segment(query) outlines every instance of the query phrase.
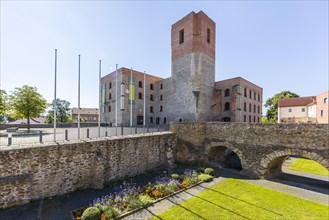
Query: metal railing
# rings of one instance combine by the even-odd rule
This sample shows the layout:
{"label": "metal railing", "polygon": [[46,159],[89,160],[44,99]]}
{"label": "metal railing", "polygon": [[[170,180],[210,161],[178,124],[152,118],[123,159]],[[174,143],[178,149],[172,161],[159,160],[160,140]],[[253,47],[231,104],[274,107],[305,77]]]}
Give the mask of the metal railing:
{"label": "metal railing", "polygon": [[[6,132],[6,130],[0,130],[0,147],[11,146],[17,146],[35,144],[54,143],[54,128],[32,128],[29,132],[25,129],[19,129],[15,132]],[[141,126],[127,127],[129,126],[111,127],[100,127],[100,136],[98,133],[98,127],[84,127],[80,128],[80,140],[96,139],[99,138],[121,136],[148,133],[160,132],[169,130],[169,125],[146,125],[145,127]],[[78,140],[78,128],[56,128],[56,143],[61,143],[61,142]]]}

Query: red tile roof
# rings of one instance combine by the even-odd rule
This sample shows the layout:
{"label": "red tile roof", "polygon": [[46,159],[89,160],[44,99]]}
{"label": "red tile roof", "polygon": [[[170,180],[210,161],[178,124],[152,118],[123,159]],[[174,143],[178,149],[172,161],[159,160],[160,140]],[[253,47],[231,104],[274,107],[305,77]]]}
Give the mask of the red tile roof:
{"label": "red tile roof", "polygon": [[301,106],[306,106],[308,105],[316,102],[316,96],[312,96],[308,97],[304,97],[292,98],[279,99],[278,102],[278,107],[284,107]]}

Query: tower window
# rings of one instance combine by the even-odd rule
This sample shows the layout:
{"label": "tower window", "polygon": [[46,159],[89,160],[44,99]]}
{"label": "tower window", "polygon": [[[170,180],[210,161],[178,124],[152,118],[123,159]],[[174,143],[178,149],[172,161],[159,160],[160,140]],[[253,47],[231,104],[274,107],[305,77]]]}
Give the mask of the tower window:
{"label": "tower window", "polygon": [[160,112],[164,111],[163,110],[163,106],[161,104],[160,108]]}
{"label": "tower window", "polygon": [[151,82],[150,86],[150,90],[153,90],[153,84]]}
{"label": "tower window", "polygon": [[210,43],[210,30],[211,29],[207,28],[207,42]]}
{"label": "tower window", "polygon": [[247,97],[247,90],[248,89],[244,88],[244,96]]}
{"label": "tower window", "polygon": [[229,111],[230,109],[230,104],[231,103],[227,102],[226,101],[224,111]]}
{"label": "tower window", "polygon": [[142,93],[140,92],[139,91],[138,98],[140,99],[144,99],[142,97]]}
{"label": "tower window", "polygon": [[143,84],[142,81],[139,81],[139,88],[143,88]]}
{"label": "tower window", "polygon": [[244,115],[244,122],[246,122],[246,115]]}
{"label": "tower window", "polygon": [[150,123],[153,124],[153,117],[150,117]]}
{"label": "tower window", "polygon": [[108,108],[108,112],[111,112],[111,105],[109,105]]}
{"label": "tower window", "polygon": [[256,100],[256,91],[254,94],[254,100]]}
{"label": "tower window", "polygon": [[226,89],[225,92],[225,97],[230,96],[230,89]]}
{"label": "tower window", "polygon": [[163,124],[166,124],[167,120],[166,121],[166,117],[164,117],[163,122]]}
{"label": "tower window", "polygon": [[244,111],[247,111],[247,107],[245,106],[247,106],[245,101],[244,103]]}
{"label": "tower window", "polygon": [[249,106],[249,112],[251,112],[252,107],[250,103]]}
{"label": "tower window", "polygon": [[163,83],[160,84],[160,89],[163,89]]}
{"label": "tower window", "polygon": [[258,94],[258,102],[260,102],[260,94]]}
{"label": "tower window", "polygon": [[254,105],[254,113],[256,113],[256,105]]}
{"label": "tower window", "polygon": [[251,122],[251,116],[249,116],[249,122]]}
{"label": "tower window", "polygon": [[258,113],[260,113],[260,106],[258,106]]}
{"label": "tower window", "polygon": [[163,99],[163,95],[160,95],[160,101],[164,100]]}
{"label": "tower window", "polygon": [[110,92],[109,94],[109,100],[113,99],[112,98],[112,96]]}
{"label": "tower window", "polygon": [[109,89],[113,88],[112,87],[112,83],[110,81],[109,85]]}
{"label": "tower window", "polygon": [[153,95],[152,93],[150,96],[150,101],[153,101],[154,100]]}
{"label": "tower window", "polygon": [[252,91],[250,89],[249,94],[249,98],[252,99]]}
{"label": "tower window", "polygon": [[179,31],[179,44],[185,43],[184,42],[184,29],[183,29]]}
{"label": "tower window", "polygon": [[325,103],[327,103],[328,98],[326,96],[323,101]]}
{"label": "tower window", "polygon": [[150,106],[150,113],[153,113],[153,106]]}

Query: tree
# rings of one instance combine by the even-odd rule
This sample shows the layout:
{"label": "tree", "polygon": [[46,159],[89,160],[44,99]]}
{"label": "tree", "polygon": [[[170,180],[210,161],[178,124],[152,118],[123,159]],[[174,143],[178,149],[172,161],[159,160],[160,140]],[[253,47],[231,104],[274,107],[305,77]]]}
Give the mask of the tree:
{"label": "tree", "polygon": [[15,88],[15,90],[10,96],[10,102],[13,109],[13,116],[17,119],[21,119],[26,118],[27,120],[27,127],[29,131],[30,129],[30,118],[37,117],[39,117],[42,112],[44,112],[47,106],[46,101],[42,96],[41,94],[37,92],[37,88],[25,85],[23,87],[19,88]]}
{"label": "tree", "polygon": [[[66,101],[67,100],[56,99],[56,122],[69,122],[70,120],[70,115],[71,111],[70,106],[70,102]],[[51,110],[48,111],[48,115],[46,117],[47,123],[53,123],[54,119],[54,101],[49,105],[51,106]]]}
{"label": "tree", "polygon": [[295,93],[288,91],[283,91],[281,92],[276,94],[272,97],[266,100],[265,106],[267,109],[266,118],[267,116],[267,122],[274,123],[272,122],[277,122],[278,118],[278,99],[289,98],[299,97],[299,95]]}
{"label": "tree", "polygon": [[8,109],[8,105],[7,100],[8,102],[7,94],[5,90],[0,90],[0,123],[5,119],[5,115],[7,114]]}

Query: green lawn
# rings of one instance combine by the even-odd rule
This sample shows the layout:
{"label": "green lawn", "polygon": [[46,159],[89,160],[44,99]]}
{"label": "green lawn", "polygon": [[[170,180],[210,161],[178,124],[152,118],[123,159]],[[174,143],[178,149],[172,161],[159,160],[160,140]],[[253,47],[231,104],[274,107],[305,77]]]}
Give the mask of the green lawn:
{"label": "green lawn", "polygon": [[303,219],[307,220],[316,219],[321,219],[328,220],[329,212],[329,207],[321,204],[305,200],[283,193],[278,192],[264,187],[256,186],[240,180],[228,179],[202,192],[196,196],[180,204],[174,206],[158,216],[153,217],[152,220],[158,219],[169,220],[175,220],[182,219],[186,220],[201,219],[217,220],[222,219],[253,219],[258,220],[281,219],[285,219],[298,220]]}
{"label": "green lawn", "polygon": [[325,176],[329,176],[329,171],[320,164],[312,160],[301,158],[297,158],[289,167],[289,169],[302,172],[306,172],[316,174]]}

